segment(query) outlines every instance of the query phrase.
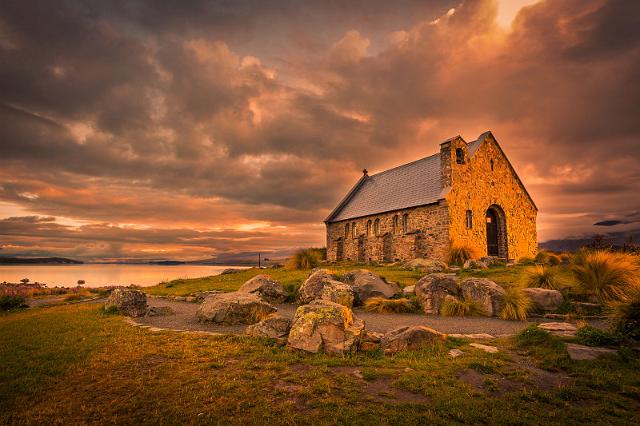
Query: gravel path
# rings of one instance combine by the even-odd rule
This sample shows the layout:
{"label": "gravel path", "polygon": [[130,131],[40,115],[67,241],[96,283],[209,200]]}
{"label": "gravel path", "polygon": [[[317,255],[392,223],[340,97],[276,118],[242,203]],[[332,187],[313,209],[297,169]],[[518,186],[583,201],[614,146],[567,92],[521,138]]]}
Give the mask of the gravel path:
{"label": "gravel path", "polygon": [[[458,333],[462,334],[487,333],[495,336],[515,334],[530,324],[536,322],[550,322],[555,320],[534,319],[535,321],[522,322],[516,321],[506,321],[495,318],[477,317],[470,318],[460,317],[445,317],[417,314],[379,314],[366,312],[359,308],[354,308],[354,315],[365,321],[367,329],[379,332],[386,332],[405,325],[422,325],[430,327],[444,333]],[[223,333],[242,333],[246,326],[225,326],[197,323],[196,314],[199,305],[194,303],[172,301],[154,298],[148,298],[149,305],[153,307],[169,307],[176,313],[172,315],[136,318],[137,322],[154,327],[184,330],[196,330]],[[294,316],[297,305],[289,304],[277,305],[279,314],[290,318]]]}

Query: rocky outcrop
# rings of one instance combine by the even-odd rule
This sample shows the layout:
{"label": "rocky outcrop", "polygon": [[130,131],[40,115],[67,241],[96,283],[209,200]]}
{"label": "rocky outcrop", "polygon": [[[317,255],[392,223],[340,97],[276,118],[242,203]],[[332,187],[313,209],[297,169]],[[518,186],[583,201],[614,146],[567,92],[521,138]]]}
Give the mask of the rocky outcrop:
{"label": "rocky outcrop", "polygon": [[245,331],[245,334],[250,336],[277,339],[285,339],[289,333],[291,326],[291,321],[290,319],[277,314],[271,314],[255,324],[248,326]]}
{"label": "rocky outcrop", "polygon": [[326,283],[337,280],[335,276],[325,269],[320,269],[311,273],[311,274],[298,289],[297,299],[298,303],[305,304],[309,303],[314,300],[319,299],[322,297],[323,290]]}
{"label": "rocky outcrop", "polygon": [[366,269],[348,271],[342,278],[342,281],[352,287],[356,296],[355,304],[360,305],[370,298],[375,297],[379,297],[390,298],[402,292],[397,284],[388,283],[379,276]]}
{"label": "rocky outcrop", "polygon": [[437,342],[446,340],[446,335],[428,327],[422,326],[404,326],[386,333],[382,338],[380,344],[381,349],[387,354],[392,354],[400,351],[417,349],[431,345]]}
{"label": "rocky outcrop", "polygon": [[523,292],[532,302],[537,309],[545,311],[555,311],[563,304],[563,297],[561,291],[542,288],[523,288]]}
{"label": "rocky outcrop", "polygon": [[335,280],[331,280],[325,282],[320,299],[337,303],[350,308],[353,306],[355,298],[355,293],[351,286]]}
{"label": "rocky outcrop", "polygon": [[362,336],[360,344],[360,351],[371,351],[379,349],[381,340],[384,336],[383,333],[380,333],[369,330],[365,330]]}
{"label": "rocky outcrop", "polygon": [[443,301],[448,296],[456,297],[458,293],[458,288],[456,282],[455,275],[449,274],[436,273],[423,276],[418,282],[415,287],[415,292],[418,302],[425,313],[430,314],[438,315]]}
{"label": "rocky outcrop", "polygon": [[364,329],[364,322],[354,318],[351,309],[339,304],[323,300],[314,300],[309,304],[301,306],[297,309],[288,338],[288,347],[298,349],[313,353],[322,352],[333,354],[340,354],[356,350],[360,342]]}
{"label": "rocky outcrop", "polygon": [[409,268],[430,274],[433,273],[437,273],[445,271],[448,267],[447,264],[439,260],[431,259],[418,258],[410,261],[405,264],[405,267]]}
{"label": "rocky outcrop", "polygon": [[402,294],[406,296],[410,295],[415,294],[415,285],[409,285],[411,286],[407,286],[402,289]]}
{"label": "rocky outcrop", "polygon": [[208,296],[201,305],[197,312],[198,320],[202,322],[212,322],[218,324],[230,325],[247,324],[254,324],[260,321],[267,316],[277,310],[275,307],[253,294],[234,292]]}
{"label": "rocky outcrop", "polygon": [[116,288],[111,293],[104,307],[107,310],[115,309],[124,314],[133,317],[137,317],[145,315],[147,312],[147,298],[145,293],[139,290],[123,288]]}
{"label": "rocky outcrop", "polygon": [[464,262],[463,268],[466,269],[488,269],[489,266],[484,262],[480,260],[472,259],[468,259],[468,260]]}
{"label": "rocky outcrop", "polygon": [[239,293],[255,294],[268,303],[277,304],[284,303],[287,297],[287,295],[281,283],[272,279],[267,275],[257,275],[244,283],[238,290]]}
{"label": "rocky outcrop", "polygon": [[459,287],[463,298],[467,300],[476,300],[482,308],[486,316],[496,316],[500,313],[502,305],[502,301],[505,293],[504,289],[494,282],[484,278],[467,278],[460,282]]}

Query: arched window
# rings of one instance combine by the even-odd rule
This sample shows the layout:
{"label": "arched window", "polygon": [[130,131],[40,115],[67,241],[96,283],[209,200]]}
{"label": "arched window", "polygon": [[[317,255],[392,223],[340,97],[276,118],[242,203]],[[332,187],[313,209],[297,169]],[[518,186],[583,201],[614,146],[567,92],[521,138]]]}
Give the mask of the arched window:
{"label": "arched window", "polygon": [[355,238],[356,238],[357,232],[356,228],[356,224],[354,221],[352,224],[352,229],[351,227],[352,233],[352,237]]}
{"label": "arched window", "polygon": [[490,167],[491,171],[494,171],[494,161],[492,158],[490,161]]}
{"label": "arched window", "polygon": [[399,217],[398,215],[394,215],[393,220],[393,233],[395,234],[399,233],[400,228],[399,227]]}
{"label": "arched window", "polygon": [[371,235],[372,220],[368,220],[366,226],[366,235],[369,236]]}
{"label": "arched window", "polygon": [[403,233],[407,233],[408,231],[408,222],[409,216],[406,212],[403,216],[402,221],[402,231]]}
{"label": "arched window", "polygon": [[374,232],[375,236],[379,236],[380,232],[380,221],[379,219],[375,219],[374,226]]}
{"label": "arched window", "polygon": [[349,223],[346,223],[345,226],[345,238],[348,238],[349,234]]}
{"label": "arched window", "polygon": [[456,163],[459,164],[464,164],[464,150],[461,148],[456,148]]}

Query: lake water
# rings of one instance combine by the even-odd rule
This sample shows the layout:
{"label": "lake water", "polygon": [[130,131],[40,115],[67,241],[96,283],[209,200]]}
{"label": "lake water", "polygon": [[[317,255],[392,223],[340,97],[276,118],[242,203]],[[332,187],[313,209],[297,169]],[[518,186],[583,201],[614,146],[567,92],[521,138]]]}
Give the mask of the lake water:
{"label": "lake water", "polygon": [[230,266],[184,265],[134,265],[112,264],[81,264],[77,265],[0,265],[0,282],[6,281],[16,283],[26,277],[32,282],[44,283],[51,287],[56,286],[76,286],[78,280],[85,280],[84,287],[99,287],[107,285],[125,285],[134,284],[140,286],[152,286],[161,282],[181,278],[193,278],[216,275]]}

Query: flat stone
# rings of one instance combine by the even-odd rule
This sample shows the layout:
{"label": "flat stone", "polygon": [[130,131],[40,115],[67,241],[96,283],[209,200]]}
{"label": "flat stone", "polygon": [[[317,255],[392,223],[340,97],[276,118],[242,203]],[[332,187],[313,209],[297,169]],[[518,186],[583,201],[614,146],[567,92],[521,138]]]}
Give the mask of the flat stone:
{"label": "flat stone", "polygon": [[455,349],[451,349],[448,353],[448,355],[454,358],[465,355],[464,354],[464,352],[459,349],[453,348]]}
{"label": "flat stone", "polygon": [[571,337],[575,336],[577,329],[575,325],[569,323],[563,322],[548,322],[550,323],[544,323],[538,324],[539,328],[547,331],[554,335],[564,337]]}
{"label": "flat stone", "polygon": [[571,359],[576,360],[593,360],[598,358],[603,355],[610,354],[615,354],[618,352],[613,349],[598,347],[592,347],[571,343],[567,343],[567,350]]}
{"label": "flat stone", "polygon": [[471,334],[448,334],[449,337],[460,338],[465,338],[477,340],[482,339],[491,339],[495,338],[495,336],[485,333],[473,333]]}
{"label": "flat stone", "polygon": [[497,347],[476,343],[471,343],[470,346],[484,351],[490,353],[498,353],[499,351]]}

